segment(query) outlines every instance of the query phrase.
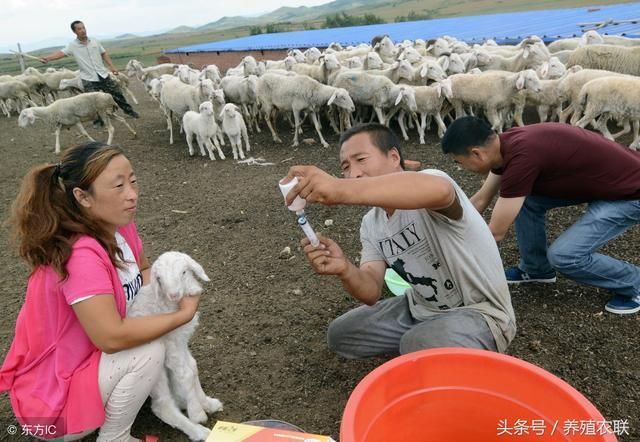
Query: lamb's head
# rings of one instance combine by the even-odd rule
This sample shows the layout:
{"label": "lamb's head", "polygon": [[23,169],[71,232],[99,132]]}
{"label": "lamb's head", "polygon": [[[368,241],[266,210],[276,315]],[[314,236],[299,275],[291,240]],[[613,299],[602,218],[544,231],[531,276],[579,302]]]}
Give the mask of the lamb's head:
{"label": "lamb's head", "polygon": [[210,281],[201,265],[188,255],[181,252],[171,251],[166,252],[159,256],[153,264],[151,270],[151,288],[157,296],[163,294],[172,302],[178,302],[182,297],[200,295],[202,292],[202,287],[199,280],[206,281]]}
{"label": "lamb's head", "polygon": [[336,88],[327,103],[327,105],[334,104],[339,107],[345,109],[350,112],[355,112],[355,106],[347,90],[342,88]]}
{"label": "lamb's head", "polygon": [[400,57],[398,58],[401,58],[407,61],[412,64],[419,63],[422,59],[423,57],[421,55],[415,48],[411,47],[407,47],[402,53]]}
{"label": "lamb's head", "polygon": [[447,76],[444,70],[440,65],[440,64],[435,61],[431,60],[427,60],[422,66],[420,72],[420,76],[423,78],[431,79],[435,81],[440,81],[446,78]]}
{"label": "lamb's head", "polygon": [[204,102],[200,104],[199,109],[200,114],[203,114],[208,116],[213,115],[214,111],[212,102],[210,101],[204,101]]}
{"label": "lamb's head", "polygon": [[383,62],[381,58],[377,52],[368,52],[366,56],[366,63],[367,69],[382,69],[383,67]]}
{"label": "lamb's head", "polygon": [[204,79],[199,81],[200,95],[206,99],[210,99],[212,96],[214,92],[215,88],[213,81],[207,78]]}
{"label": "lamb's head", "polygon": [[312,47],[303,52],[305,56],[307,64],[313,64],[317,61],[321,54],[320,50],[316,47]]}
{"label": "lamb's head", "polygon": [[228,104],[225,104],[219,116],[220,119],[226,118],[229,119],[233,119],[237,117],[235,116],[239,115],[238,111],[238,107],[235,104],[231,103],[226,103]]}
{"label": "lamb's head", "polygon": [[18,119],[18,123],[19,127],[24,128],[34,124],[35,120],[36,120],[36,116],[32,108],[26,108],[21,111],[21,112]]}
{"label": "lamb's head", "polygon": [[541,88],[540,81],[535,71],[531,69],[528,69],[523,71],[519,72],[516,80],[516,88],[519,90],[525,89],[530,90],[534,92],[540,92]]}
{"label": "lamb's head", "polygon": [[285,70],[290,71],[293,69],[293,65],[294,66],[298,63],[296,59],[292,56],[286,56],[284,60],[284,66]]}
{"label": "lamb's head", "polygon": [[415,91],[412,87],[404,86],[398,86],[398,94],[395,101],[394,105],[397,106],[402,102],[410,111],[415,112],[417,111],[417,104],[415,98]]}
{"label": "lamb's head", "polygon": [[346,60],[346,64],[348,68],[353,69],[361,68],[363,65],[361,58],[357,56],[353,56],[355,57],[351,57]]}
{"label": "lamb's head", "polygon": [[292,57],[299,63],[304,63],[306,62],[306,58],[304,54],[298,49],[293,49],[289,51],[287,55]]}
{"label": "lamb's head", "polygon": [[578,46],[590,45],[595,44],[604,44],[604,39],[598,32],[594,30],[590,30],[585,32],[582,36],[579,41]]}
{"label": "lamb's head", "polygon": [[211,102],[214,103],[219,106],[223,106],[226,102],[225,101],[224,90],[222,89],[215,89],[211,97]]}

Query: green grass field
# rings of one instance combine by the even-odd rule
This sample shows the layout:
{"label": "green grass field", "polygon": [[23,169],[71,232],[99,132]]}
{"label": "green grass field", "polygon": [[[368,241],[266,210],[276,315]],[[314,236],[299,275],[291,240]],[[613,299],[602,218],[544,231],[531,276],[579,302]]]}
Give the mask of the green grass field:
{"label": "green grass field", "polygon": [[[374,14],[391,23],[399,16],[405,16],[413,11],[417,14],[428,14],[433,18],[487,14],[528,10],[551,9],[586,6],[596,3],[576,0],[543,0],[535,2],[520,0],[392,0],[387,3],[370,7],[360,7],[347,10],[347,14],[354,15]],[[196,44],[242,37],[250,34],[250,25],[236,28],[215,31],[163,34],[155,36],[117,40],[103,41],[116,66],[123,69],[128,60],[134,58],[146,65],[155,64],[163,50]],[[19,74],[20,70],[17,58],[11,54],[0,54],[0,74]],[[299,30],[311,27],[320,28],[325,23],[323,18],[316,20],[284,23],[277,26],[286,31]],[[70,58],[65,58],[49,64],[57,68],[64,67],[76,69],[75,62]],[[600,5],[623,3],[633,3],[633,1],[615,0],[595,0]],[[34,55],[44,55],[58,48],[47,48],[49,49],[30,52]],[[27,60],[26,66],[43,67],[39,62]],[[176,27],[182,24],[176,22]]]}

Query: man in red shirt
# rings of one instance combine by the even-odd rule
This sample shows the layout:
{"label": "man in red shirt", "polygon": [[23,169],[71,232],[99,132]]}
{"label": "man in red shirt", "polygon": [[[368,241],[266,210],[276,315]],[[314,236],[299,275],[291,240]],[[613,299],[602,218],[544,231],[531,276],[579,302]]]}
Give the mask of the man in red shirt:
{"label": "man in red shirt", "polygon": [[[501,241],[514,221],[521,258],[519,266],[506,269],[507,281],[513,284],[531,282],[556,282],[556,271],[578,282],[610,290],[614,296],[606,303],[605,310],[619,315],[640,312],[640,268],[627,262],[598,253],[599,249],[634,225],[640,223],[640,154],[592,132],[566,124],[542,123],[511,129],[498,136],[484,120],[475,117],[465,117],[452,122],[442,141],[443,152],[465,169],[487,176],[484,185],[470,200],[482,214],[499,191],[489,225],[496,241]],[[587,211],[548,248],[545,228],[545,215],[549,209],[587,203]]]}

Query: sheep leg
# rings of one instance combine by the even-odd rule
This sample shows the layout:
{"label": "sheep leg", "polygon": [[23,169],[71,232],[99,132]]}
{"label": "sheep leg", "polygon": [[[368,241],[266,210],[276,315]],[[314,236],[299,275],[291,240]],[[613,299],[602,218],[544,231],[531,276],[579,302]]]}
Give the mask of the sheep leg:
{"label": "sheep leg", "polygon": [[498,133],[502,133],[502,121],[500,117],[497,109],[493,107],[487,109],[486,114],[488,120],[492,125],[492,129]]}
{"label": "sheep leg", "polygon": [[55,144],[55,153],[58,154],[60,153],[60,142],[59,138],[60,138],[61,125],[59,123],[56,127],[55,134],[56,139]]}
{"label": "sheep leg", "polygon": [[559,122],[562,123],[566,123],[568,117],[574,112],[574,108],[573,104],[569,104],[566,108],[559,113]]}
{"label": "sheep leg", "polygon": [[[205,148],[204,146],[206,142],[200,135],[201,134],[196,134],[196,138],[199,148],[200,148],[201,156],[206,156]],[[210,155],[211,156],[212,156],[212,152],[208,145],[207,146],[207,150],[209,151]]]}
{"label": "sheep leg", "polygon": [[137,134],[135,130],[127,123],[126,119],[117,114],[112,114],[113,118],[115,118],[117,121],[122,122],[133,135],[135,137],[137,137]]}
{"label": "sheep leg", "polygon": [[[245,148],[247,152],[250,152],[250,147],[249,138],[247,133],[246,126],[243,125],[241,128],[241,134],[245,141]],[[241,142],[240,143],[239,150],[240,158],[242,159],[246,158],[244,156],[244,152],[242,151]]]}
{"label": "sheep leg", "polygon": [[631,126],[629,120],[625,119],[624,123],[623,124],[623,130],[620,131],[616,133],[612,134],[612,136],[614,140],[623,135],[630,132],[631,130]]}
{"label": "sheep leg", "polygon": [[165,423],[183,432],[192,440],[206,440],[211,430],[201,425],[194,423],[181,413],[172,396],[166,371],[163,369],[156,384],[153,388],[150,394],[152,401],[151,407],[154,414]]}
{"label": "sheep leg", "polygon": [[139,104],[137,99],[135,96],[128,87],[122,87],[122,88],[124,91],[132,100],[136,105]]}
{"label": "sheep leg", "polygon": [[202,406],[205,412],[209,414],[217,412],[223,410],[223,405],[221,401],[215,398],[207,396],[202,387],[201,383],[199,379],[199,372],[196,361],[188,351],[189,360],[188,358],[188,363],[191,368],[194,375],[194,387],[196,396],[198,400]]}
{"label": "sheep leg", "polygon": [[640,149],[640,135],[639,137],[640,129],[640,120],[636,119],[633,122],[633,129],[634,137],[633,141],[630,145],[629,147],[637,151]]}
{"label": "sheep leg", "polygon": [[514,114],[514,119],[516,123],[519,127],[521,127],[525,126],[525,125],[522,118],[524,109],[525,107],[525,103],[523,102],[519,102],[515,105]]}
{"label": "sheep leg", "polygon": [[172,111],[170,110],[169,109],[167,113],[166,111],[167,123],[167,128],[169,129],[170,135],[170,144],[173,144],[173,137],[172,118]]}
{"label": "sheep leg", "polygon": [[10,112],[9,112],[5,103],[4,100],[1,100],[0,103],[0,108],[4,114],[8,117],[10,117]]}
{"label": "sheep leg", "polygon": [[188,147],[189,155],[192,156],[194,155],[194,150],[192,142],[193,133],[187,131],[185,135]]}
{"label": "sheep leg", "polygon": [[113,140],[114,132],[114,128],[111,122],[111,120],[107,114],[103,115],[101,115],[101,117],[104,122],[108,132],[108,137],[107,144],[111,144]]}
{"label": "sheep leg", "polygon": [[586,125],[590,123],[596,116],[590,108],[587,108],[583,116],[577,121],[575,125],[582,128],[586,127]]}
{"label": "sheep leg", "polygon": [[407,134],[407,133],[404,120],[405,114],[404,110],[401,110],[399,116],[398,115],[398,120],[401,130],[404,139],[406,142],[409,138]]}
{"label": "sheep leg", "polygon": [[434,118],[438,126],[438,134],[439,138],[442,138],[447,129],[445,124],[440,113],[436,113],[435,115],[434,113]]}
{"label": "sheep leg", "polygon": [[87,132],[81,122],[77,122],[76,125],[77,129],[79,130],[81,134],[85,136],[91,141],[95,141]]}
{"label": "sheep leg", "polygon": [[225,146],[225,142],[223,133],[221,130],[217,132],[215,136],[216,137],[218,141],[221,146]]}
{"label": "sheep leg", "polygon": [[425,139],[426,117],[426,113],[420,113],[420,121],[419,125],[416,121],[416,126],[418,134],[419,134],[420,144],[425,144]]}
{"label": "sheep leg", "polygon": [[320,125],[318,116],[315,112],[311,112],[311,117],[323,147],[328,147],[329,145],[325,140],[322,135],[321,130],[321,125]]}
{"label": "sheep leg", "polygon": [[301,123],[300,119],[299,110],[294,108],[293,113],[295,126],[294,129],[294,138],[292,146],[294,147],[299,145],[298,138],[298,131],[299,133]]}
{"label": "sheep leg", "polygon": [[220,147],[219,143],[217,141],[216,137],[214,137],[208,141],[212,141],[213,147],[214,145],[217,150],[220,158],[222,160],[226,159],[226,158],[223,152]]}
{"label": "sheep leg", "polygon": [[388,126],[386,117],[385,117],[384,113],[380,107],[375,107],[374,109],[377,116],[380,124]]}
{"label": "sheep leg", "polygon": [[282,143],[282,141],[276,133],[271,120],[272,108],[265,113],[265,119],[270,130],[272,134],[272,138],[274,142]]}

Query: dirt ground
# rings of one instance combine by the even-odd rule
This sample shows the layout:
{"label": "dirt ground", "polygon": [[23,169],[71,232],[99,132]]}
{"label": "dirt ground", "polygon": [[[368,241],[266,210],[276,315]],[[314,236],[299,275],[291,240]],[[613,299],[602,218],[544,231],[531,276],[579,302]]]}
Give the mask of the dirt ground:
{"label": "dirt ground", "polygon": [[[293,214],[285,208],[276,183],[293,164],[314,164],[338,176],[340,172],[337,156],[337,136],[325,127],[324,134],[331,146],[326,149],[317,143],[291,148],[292,133],[286,124],[279,127],[286,144],[274,144],[266,131],[251,136],[252,154],[275,164],[266,166],[236,164],[227,145],[225,161],[189,157],[184,139],[177,135],[175,145],[169,145],[164,117],[138,84],[132,88],[140,100],[141,119],[134,122],[139,136],[135,139],[116,121],[115,142],[123,145],[134,166],[142,188],[137,221],[147,254],[152,260],[166,250],[187,252],[203,265],[211,279],[201,302],[201,325],[190,346],[199,364],[203,390],[225,402],[224,410],[209,419],[212,427],[218,419],[235,422],[272,418],[290,422],[310,432],[338,437],[342,412],[351,391],[366,374],[386,360],[344,361],[326,350],[325,331],[330,320],[356,306],[336,279],[313,274],[298,245],[301,235]],[[568,382],[590,399],[608,420],[628,420],[630,435],[619,440],[640,441],[640,363],[639,344],[640,314],[622,318],[602,311],[609,294],[559,277],[557,284],[511,288],[519,330],[507,353],[544,368]],[[10,118],[0,117],[0,145],[2,156],[0,179],[0,213],[5,219],[22,177],[36,163],[55,162],[53,130],[41,124],[28,130],[18,128],[16,116]],[[8,247],[6,227],[0,233],[0,284],[4,293],[0,300],[4,318],[0,327],[0,354],[5,355],[12,338],[16,317],[24,295],[28,271]],[[317,231],[338,241],[350,258],[357,262],[359,250],[359,226],[365,207],[326,207],[315,205],[307,208],[308,218]],[[461,170],[441,154],[437,137],[431,132],[427,145],[418,145],[415,132],[405,147],[405,157],[448,172],[471,195],[481,183],[475,175]],[[134,425],[133,435],[156,434],[166,441],[187,441],[186,437],[157,419],[146,402]],[[604,252],[640,265],[640,227],[636,226],[606,247]],[[554,239],[582,212],[579,208],[553,210],[549,217],[549,236]],[[15,422],[6,394],[0,398],[0,440],[21,440],[21,436],[9,436],[4,429]],[[518,263],[518,252],[512,235],[500,245],[505,267]],[[62,132],[63,147],[84,141],[72,131]],[[287,246],[293,250],[290,259],[280,259],[280,252]],[[106,133],[97,131],[87,127],[97,139],[106,140]],[[318,138],[308,125],[303,138]],[[335,222],[329,228],[323,225],[328,218]]]}

